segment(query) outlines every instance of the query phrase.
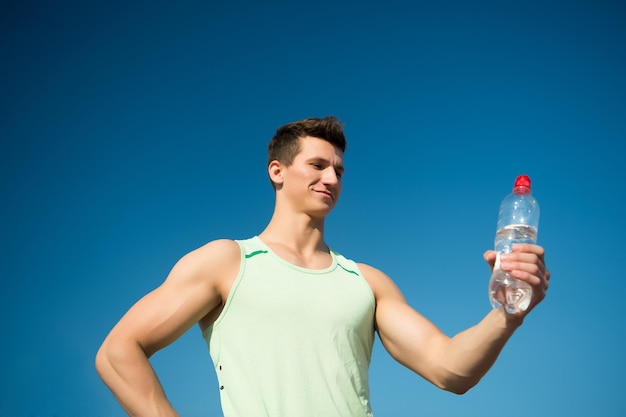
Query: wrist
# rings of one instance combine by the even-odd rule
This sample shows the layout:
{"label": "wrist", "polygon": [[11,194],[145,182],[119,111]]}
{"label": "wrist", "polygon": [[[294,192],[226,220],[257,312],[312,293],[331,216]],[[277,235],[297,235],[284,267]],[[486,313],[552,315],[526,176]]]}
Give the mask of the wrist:
{"label": "wrist", "polygon": [[495,326],[512,333],[523,324],[524,316],[513,314],[507,313],[503,307],[492,309],[488,317],[492,318],[490,320]]}
{"label": "wrist", "polygon": [[505,324],[507,328],[512,328],[510,329],[514,330],[518,328],[522,325],[524,321],[525,315],[517,314],[510,314],[505,311],[504,306],[499,309],[501,310],[505,320]]}

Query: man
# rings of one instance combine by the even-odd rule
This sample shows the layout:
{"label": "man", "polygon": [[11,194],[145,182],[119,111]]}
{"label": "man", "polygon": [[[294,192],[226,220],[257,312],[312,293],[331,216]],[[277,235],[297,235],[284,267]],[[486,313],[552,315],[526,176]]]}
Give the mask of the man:
{"label": "man", "polygon": [[[178,416],[169,403],[148,359],[155,352],[173,342],[197,322],[208,344],[220,385],[220,395],[225,417],[244,417],[371,416],[368,382],[368,369],[375,330],[388,352],[399,362],[442,389],[461,394],[475,385],[493,364],[504,345],[529,312],[544,298],[550,274],[545,268],[543,247],[535,245],[516,245],[511,254],[502,256],[501,268],[533,286],[533,298],[527,311],[512,315],[494,308],[476,325],[450,338],[408,305],[400,291],[389,277],[374,267],[354,262],[329,249],[324,240],[324,220],[336,204],[342,188],[343,156],[346,144],[341,123],[332,116],[321,119],[313,118],[288,124],[278,129],[269,146],[268,173],[275,191],[275,209],[270,222],[260,235],[244,241],[217,240],[189,253],[176,264],[163,284],[137,302],[111,331],[97,353],[96,366],[100,375],[130,416]],[[483,257],[493,267],[495,252],[487,251]]]}

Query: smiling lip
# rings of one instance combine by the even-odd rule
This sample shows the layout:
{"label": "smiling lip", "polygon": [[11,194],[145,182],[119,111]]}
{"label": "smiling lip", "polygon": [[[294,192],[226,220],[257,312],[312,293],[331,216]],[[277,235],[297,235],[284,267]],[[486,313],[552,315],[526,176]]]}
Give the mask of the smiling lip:
{"label": "smiling lip", "polygon": [[327,191],[315,191],[317,192],[325,195],[329,198],[334,201],[334,197],[332,193]]}

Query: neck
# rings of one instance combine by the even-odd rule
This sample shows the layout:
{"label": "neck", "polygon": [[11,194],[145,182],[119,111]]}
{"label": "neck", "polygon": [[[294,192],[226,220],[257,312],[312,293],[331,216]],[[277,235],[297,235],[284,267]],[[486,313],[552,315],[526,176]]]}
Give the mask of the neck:
{"label": "neck", "polygon": [[297,252],[306,253],[311,253],[320,251],[327,252],[328,248],[324,241],[324,218],[312,218],[308,215],[304,214],[294,214],[288,215],[277,210],[276,209],[270,221],[259,237],[267,244],[276,244],[288,247]]}
{"label": "neck", "polygon": [[323,230],[324,220],[320,219],[315,220],[303,215],[289,217],[279,216],[275,214],[267,227],[258,237],[280,257],[290,263],[302,267],[312,269],[323,269],[329,267],[332,261],[328,246],[324,242]]}
{"label": "neck", "polygon": [[276,244],[290,248],[291,250],[305,254],[312,254],[315,252],[328,252],[328,248],[324,240],[324,217],[314,217],[309,214],[291,208],[289,205],[281,204],[277,201],[272,217],[266,228],[259,236],[267,244]]}

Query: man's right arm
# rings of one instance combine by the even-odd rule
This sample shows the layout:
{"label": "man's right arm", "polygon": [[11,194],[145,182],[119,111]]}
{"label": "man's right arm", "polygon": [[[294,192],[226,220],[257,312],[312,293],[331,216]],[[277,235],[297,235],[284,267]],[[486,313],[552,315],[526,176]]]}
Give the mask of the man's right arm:
{"label": "man's right arm", "polygon": [[162,285],[139,300],[120,320],[105,339],[96,356],[96,367],[100,376],[129,415],[135,417],[178,416],[166,397],[159,381],[148,359],[152,354],[170,344],[203,318],[203,325],[207,325],[207,317],[216,317],[238,273],[240,264],[240,249],[236,242],[218,239],[184,256],[174,267]]}

